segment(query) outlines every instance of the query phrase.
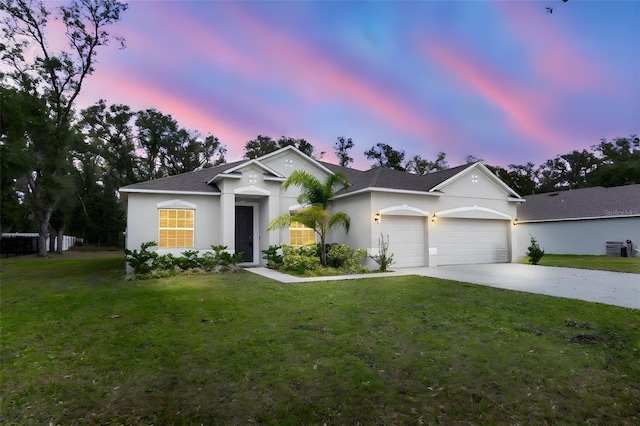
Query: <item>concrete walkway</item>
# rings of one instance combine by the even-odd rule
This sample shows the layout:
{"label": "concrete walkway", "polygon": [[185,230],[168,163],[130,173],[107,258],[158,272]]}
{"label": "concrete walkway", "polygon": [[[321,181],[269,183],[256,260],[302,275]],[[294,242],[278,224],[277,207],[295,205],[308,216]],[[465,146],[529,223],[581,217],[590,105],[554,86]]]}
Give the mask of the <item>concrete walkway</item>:
{"label": "concrete walkway", "polygon": [[[640,275],[635,274],[568,268],[537,266],[521,264],[488,264],[484,265],[466,265],[412,268],[399,268],[393,272],[374,275],[376,277],[416,275],[433,277],[500,288],[601,303],[617,306],[640,309]],[[285,283],[298,283],[350,279],[372,278],[369,274],[325,277],[302,278],[280,273],[267,268],[257,267],[246,270]]]}

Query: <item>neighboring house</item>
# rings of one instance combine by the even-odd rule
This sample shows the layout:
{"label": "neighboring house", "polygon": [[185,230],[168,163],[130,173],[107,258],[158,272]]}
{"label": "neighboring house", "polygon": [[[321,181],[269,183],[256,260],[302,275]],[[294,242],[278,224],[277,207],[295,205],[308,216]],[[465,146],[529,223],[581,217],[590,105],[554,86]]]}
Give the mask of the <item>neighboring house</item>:
{"label": "neighboring house", "polygon": [[188,249],[207,250],[212,245],[226,245],[231,252],[244,252],[245,264],[265,264],[261,251],[272,245],[284,243],[297,245],[313,240],[313,232],[296,223],[288,230],[266,231],[268,223],[278,215],[301,208],[297,201],[300,189],[292,186],[286,192],[281,185],[293,171],[299,169],[309,172],[323,182],[330,173],[343,172],[349,180],[350,186],[337,191],[331,208],[335,211],[343,211],[351,217],[351,226],[348,233],[341,229],[332,230],[327,241],[347,244],[354,248],[365,248],[371,253],[377,252],[380,235],[388,235],[396,267],[509,262],[515,260],[514,249],[517,245],[514,222],[518,205],[523,199],[480,163],[471,164],[421,176],[384,168],[361,171],[314,160],[290,146],[256,159],[236,162],[183,174],[126,186],[119,190],[127,210],[126,247],[132,250],[149,241],[158,241],[158,252],[178,254]]}
{"label": "neighboring house", "polygon": [[518,257],[524,257],[530,242],[529,234],[534,237],[545,252],[557,254],[580,254],[605,255],[607,242],[625,242],[629,238],[636,244],[640,243],[640,185],[636,184],[611,188],[597,187],[569,190],[527,196],[526,201],[518,208],[517,223],[519,238],[516,252]]}

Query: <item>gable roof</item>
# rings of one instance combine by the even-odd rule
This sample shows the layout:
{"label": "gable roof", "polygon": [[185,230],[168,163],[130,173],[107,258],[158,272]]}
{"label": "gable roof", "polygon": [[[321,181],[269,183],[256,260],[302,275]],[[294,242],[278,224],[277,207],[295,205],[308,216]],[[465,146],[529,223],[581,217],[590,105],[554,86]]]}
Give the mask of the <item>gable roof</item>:
{"label": "gable roof", "polygon": [[206,183],[210,184],[214,183],[226,177],[232,176],[231,174],[251,165],[254,165],[263,170],[268,174],[275,178],[282,178],[284,181],[284,176],[272,169],[266,166],[256,159],[250,159],[252,160],[238,162],[238,164],[223,171],[217,174]]}
{"label": "gable roof", "polygon": [[285,179],[282,175],[262,163],[265,160],[289,151],[295,152],[328,173],[343,173],[349,181],[349,187],[337,191],[335,197],[341,197],[372,190],[418,192],[428,195],[438,196],[442,194],[439,190],[449,182],[455,180],[467,170],[478,168],[482,169],[508,192],[518,199],[520,198],[516,193],[492,173],[482,163],[467,164],[424,175],[418,175],[383,167],[377,167],[364,171],[320,161],[308,156],[292,146],[288,146],[255,159],[238,161],[214,167],[134,184],[122,187],[119,192],[166,193],[184,193],[212,195],[216,195],[221,192],[215,184],[218,180],[236,176],[232,173],[252,164],[261,168],[276,179]]}
{"label": "gable roof", "polygon": [[466,165],[424,175],[417,175],[384,167],[377,167],[364,171],[322,162],[322,164],[335,173],[340,172],[344,174],[349,180],[349,187],[336,192],[336,196],[345,195],[373,188],[384,189],[390,189],[410,191],[429,192],[433,187],[470,166]]}
{"label": "gable roof", "polygon": [[640,184],[606,188],[602,187],[594,187],[545,193],[526,196],[526,202],[518,207],[517,218],[519,222],[551,221],[585,219],[640,216]]}
{"label": "gable roof", "polygon": [[440,190],[450,183],[469,173],[474,170],[478,170],[508,193],[516,200],[524,201],[519,194],[518,194],[498,177],[488,168],[480,162],[476,162],[471,165],[462,166],[462,170],[449,178],[433,187],[432,191]]}
{"label": "gable roof", "polygon": [[180,174],[133,184],[121,187],[119,191],[124,193],[131,192],[145,192],[149,193],[162,192],[184,192],[213,195],[221,193],[219,189],[216,185],[211,185],[207,183],[217,175],[247,161],[238,161],[235,162],[213,167]]}
{"label": "gable roof", "polygon": [[441,194],[440,190],[448,183],[456,179],[466,171],[478,168],[485,170],[490,179],[495,180],[504,190],[515,198],[520,199],[519,195],[510,188],[481,163],[467,164],[423,175],[418,175],[383,167],[378,167],[363,171],[353,169],[328,163],[322,163],[334,173],[341,172],[346,175],[350,183],[349,187],[336,192],[336,197],[346,196],[354,193],[372,189],[394,190],[416,192],[421,192],[437,196]]}
{"label": "gable roof", "polygon": [[308,156],[293,146],[288,146],[254,159],[246,159],[218,166],[147,181],[128,185],[120,188],[120,193],[184,193],[210,195],[217,195],[221,192],[215,183],[226,177],[234,177],[234,173],[247,166],[254,165],[260,168],[277,180],[284,180],[284,176],[261,162],[267,159],[291,150],[329,174],[333,172],[324,166],[324,164]]}
{"label": "gable roof", "polygon": [[263,161],[270,158],[275,156],[280,155],[288,151],[293,151],[306,160],[310,162],[327,173],[332,173],[332,171],[326,168],[324,163],[304,153],[294,146],[292,144],[272,152],[264,155],[255,160]]}

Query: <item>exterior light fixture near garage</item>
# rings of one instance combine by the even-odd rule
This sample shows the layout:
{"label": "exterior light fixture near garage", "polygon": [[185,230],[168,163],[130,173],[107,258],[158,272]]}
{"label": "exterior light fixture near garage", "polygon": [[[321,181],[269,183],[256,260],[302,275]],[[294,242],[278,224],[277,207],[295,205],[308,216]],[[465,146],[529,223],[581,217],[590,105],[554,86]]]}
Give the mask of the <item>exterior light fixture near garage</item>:
{"label": "exterior light fixture near garage", "polygon": [[436,222],[438,218],[437,217],[435,213],[432,217],[431,222],[435,224],[435,222]]}
{"label": "exterior light fixture near garage", "polygon": [[374,222],[376,223],[380,223],[381,219],[381,215],[380,212],[377,212],[374,216]]}
{"label": "exterior light fixture near garage", "polygon": [[518,220],[516,217],[513,221],[513,226],[517,226],[518,224]]}

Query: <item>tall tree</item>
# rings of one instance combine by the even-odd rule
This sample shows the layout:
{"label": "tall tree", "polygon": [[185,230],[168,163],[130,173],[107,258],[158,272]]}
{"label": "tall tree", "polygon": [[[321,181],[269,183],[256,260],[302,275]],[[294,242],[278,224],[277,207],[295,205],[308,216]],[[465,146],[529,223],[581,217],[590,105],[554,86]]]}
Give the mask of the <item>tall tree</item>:
{"label": "tall tree", "polygon": [[325,182],[320,182],[316,177],[305,171],[295,170],[282,185],[285,190],[293,185],[301,188],[301,192],[298,198],[298,202],[305,207],[293,213],[280,215],[271,221],[267,228],[269,230],[279,229],[289,227],[292,221],[299,222],[312,229],[317,233],[320,239],[320,260],[322,265],[326,265],[326,235],[329,229],[335,226],[343,226],[348,233],[350,225],[350,218],[345,212],[330,213],[329,208],[337,187],[345,187],[349,185],[347,177],[340,173],[329,175]]}
{"label": "tall tree", "polygon": [[436,161],[431,161],[424,159],[419,155],[414,155],[411,160],[406,163],[406,170],[419,175],[423,175],[437,171],[445,170],[448,166],[448,162],[445,160],[446,154],[443,152],[439,152]]}
{"label": "tall tree", "polygon": [[339,161],[340,166],[348,167],[354,160],[353,158],[349,156],[349,151],[355,146],[351,138],[346,139],[341,136],[337,138],[337,142],[333,146],[337,157]]}
{"label": "tall tree", "polygon": [[321,152],[317,153],[314,146],[306,140],[301,138],[299,140],[291,137],[283,136],[277,141],[277,149],[283,148],[287,146],[293,146],[302,152],[310,157],[320,159],[325,156],[325,152]]}
{"label": "tall tree", "polygon": [[74,195],[68,199],[69,208],[74,219],[69,225],[69,230],[73,235],[80,236],[89,244],[114,246],[118,244],[125,228],[124,211],[122,204],[116,194],[116,180],[112,179],[109,173],[111,165],[102,158],[100,153],[102,147],[98,144],[90,144],[80,140],[74,153],[74,162],[76,166],[73,173],[74,183]]}
{"label": "tall tree", "polygon": [[305,154],[313,158],[322,158],[325,154],[324,152],[316,153],[313,145],[304,139],[297,139],[285,136],[280,137],[277,141],[268,136],[259,135],[254,139],[249,141],[245,144],[244,151],[244,158],[250,159],[254,159],[276,151],[287,146],[293,146]]}
{"label": "tall tree", "polygon": [[207,167],[224,164],[225,160],[226,147],[213,135],[209,135],[203,140],[198,132],[192,132],[185,129],[178,129],[176,133],[170,136],[172,142],[164,148],[161,153],[161,160],[167,175],[173,175],[187,172]]}
{"label": "tall tree", "polygon": [[166,115],[155,109],[149,109],[138,112],[135,124],[137,128],[138,142],[138,146],[145,154],[141,162],[141,176],[143,180],[154,179],[167,176],[162,163],[164,154],[163,151],[172,144],[172,140],[178,131],[178,122],[170,115]]}
{"label": "tall tree", "polygon": [[364,152],[365,157],[369,160],[374,162],[371,168],[380,167],[386,167],[401,171],[405,171],[406,169],[404,165],[405,152],[402,150],[399,151],[387,144],[382,143],[378,143],[370,149]]}
{"label": "tall tree", "polygon": [[562,187],[565,181],[566,171],[566,163],[558,157],[548,160],[537,168],[536,173],[538,181],[537,184],[536,192],[541,193],[548,192],[565,188]]}
{"label": "tall tree", "polygon": [[483,159],[471,154],[465,157],[465,163],[468,164],[473,164],[477,162],[480,162],[484,161]]}
{"label": "tall tree", "polygon": [[559,156],[558,159],[564,161],[565,165],[565,173],[562,184],[570,189],[582,188],[588,186],[588,175],[594,170],[595,170],[599,162],[593,153],[584,149],[580,151],[575,150],[567,154]]}
{"label": "tall tree", "polygon": [[136,125],[138,138],[138,146],[145,154],[141,161],[141,170],[143,179],[153,179],[187,172],[224,163],[225,159],[226,147],[215,137],[210,135],[202,139],[200,133],[181,128],[176,120],[170,115],[166,115],[155,109],[148,109],[137,113]]}
{"label": "tall tree", "polygon": [[32,154],[26,148],[25,136],[27,127],[39,126],[39,122],[33,113],[38,111],[41,103],[39,99],[17,90],[0,86],[0,227],[3,232],[32,231],[37,229],[32,217],[32,210],[25,197],[28,191],[27,186],[27,178],[29,171],[28,163]]}
{"label": "tall tree", "polygon": [[[65,27],[69,45],[68,49],[58,53],[53,52],[47,39],[47,25],[52,17],[52,12],[40,0],[3,0],[0,4],[4,37],[2,60],[9,70],[7,74],[8,80],[13,86],[42,99],[46,104],[48,125],[38,128],[38,135],[34,129],[28,129],[24,147],[33,152],[29,166],[29,187],[28,196],[32,201],[39,234],[38,256],[47,257],[46,239],[48,235],[51,215],[61,196],[61,180],[64,176],[60,166],[68,152],[71,138],[71,125],[74,103],[81,90],[85,78],[93,73],[98,48],[108,44],[113,37],[105,30],[108,26],[118,21],[122,12],[127,9],[127,5],[116,0],[74,0],[57,8],[57,14]],[[122,43],[122,39],[115,37]]]}
{"label": "tall tree", "polygon": [[615,186],[630,184],[640,184],[640,138],[636,135],[632,135],[627,138],[617,138],[611,142],[603,138],[600,143],[593,148],[600,158],[600,163],[596,169],[589,175],[588,180],[590,185]]}
{"label": "tall tree", "polygon": [[208,135],[205,139],[203,145],[205,147],[203,153],[203,157],[207,160],[201,167],[206,168],[221,165],[226,163],[226,156],[227,150],[226,145],[222,144],[218,139],[218,138],[212,135]]}
{"label": "tall tree", "polygon": [[250,159],[254,159],[275,151],[279,148],[278,143],[269,136],[258,135],[255,139],[249,141],[245,144],[244,151],[244,158]]}
{"label": "tall tree", "polygon": [[81,120],[79,125],[91,144],[96,147],[95,154],[104,160],[104,181],[109,181],[116,190],[123,186],[139,181],[139,157],[136,150],[133,134],[132,120],[135,114],[127,105],[112,105],[108,108],[104,100],[100,100],[96,104],[81,111]]}
{"label": "tall tree", "polygon": [[492,172],[517,193],[522,196],[534,194],[536,191],[536,171],[534,163],[529,162],[524,165],[517,165],[511,164],[508,166],[508,170],[498,166],[487,166]]}

